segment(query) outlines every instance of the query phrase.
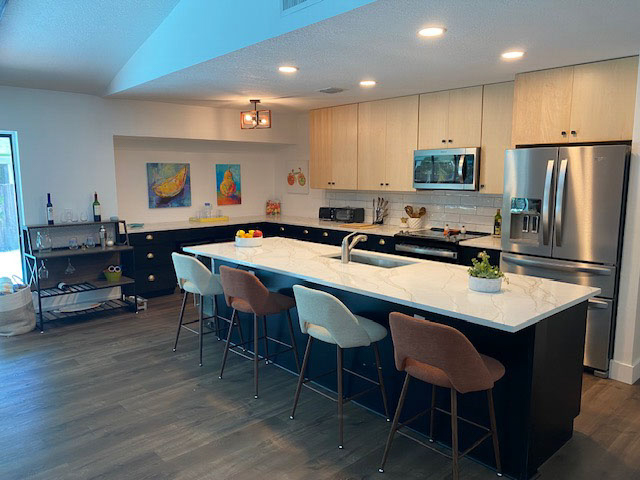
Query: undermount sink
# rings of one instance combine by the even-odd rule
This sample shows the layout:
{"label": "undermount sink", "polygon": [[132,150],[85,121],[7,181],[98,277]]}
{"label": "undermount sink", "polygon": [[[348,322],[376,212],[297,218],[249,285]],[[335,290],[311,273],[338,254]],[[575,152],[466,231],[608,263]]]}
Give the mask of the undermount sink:
{"label": "undermount sink", "polygon": [[[351,258],[349,263],[357,263],[375,266],[383,268],[395,268],[413,264],[417,262],[394,259],[387,258],[373,255],[369,255],[357,253],[352,253]],[[334,254],[332,255],[327,255],[328,258],[341,260],[341,254]]]}

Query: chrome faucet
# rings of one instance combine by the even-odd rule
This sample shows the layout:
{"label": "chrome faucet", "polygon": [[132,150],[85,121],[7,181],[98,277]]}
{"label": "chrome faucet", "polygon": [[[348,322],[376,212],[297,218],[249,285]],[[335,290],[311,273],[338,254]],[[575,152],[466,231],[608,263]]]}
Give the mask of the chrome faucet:
{"label": "chrome faucet", "polygon": [[[344,264],[349,263],[351,254],[351,250],[361,241],[367,241],[368,238],[367,235],[362,234],[358,234],[357,231],[343,237],[341,248],[341,262]],[[349,244],[349,240],[355,236],[353,239]]]}

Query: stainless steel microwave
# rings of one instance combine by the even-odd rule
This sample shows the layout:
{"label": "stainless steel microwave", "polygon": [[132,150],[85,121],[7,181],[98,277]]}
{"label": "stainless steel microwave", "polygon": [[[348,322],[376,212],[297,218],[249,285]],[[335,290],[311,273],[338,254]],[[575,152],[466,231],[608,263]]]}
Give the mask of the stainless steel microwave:
{"label": "stainless steel microwave", "polygon": [[413,186],[417,189],[469,190],[478,190],[480,148],[457,148],[455,149],[427,150],[414,150]]}

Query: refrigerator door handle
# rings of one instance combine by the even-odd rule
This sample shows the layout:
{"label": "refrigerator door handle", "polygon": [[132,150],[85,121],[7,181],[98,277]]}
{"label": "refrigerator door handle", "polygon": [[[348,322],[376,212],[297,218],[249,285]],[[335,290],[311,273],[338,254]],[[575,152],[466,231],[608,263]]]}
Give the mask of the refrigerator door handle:
{"label": "refrigerator door handle", "polygon": [[548,246],[549,242],[551,213],[551,191],[553,178],[554,166],[555,160],[549,160],[547,165],[544,188],[542,219],[543,235],[543,244]]}
{"label": "refrigerator door handle", "polygon": [[501,257],[504,262],[520,266],[525,266],[544,268],[566,272],[579,272],[602,276],[610,276],[614,273],[612,268],[602,267],[581,263],[575,263],[567,264],[551,260],[540,260],[516,256],[504,252]]}
{"label": "refrigerator door handle", "polygon": [[594,299],[589,299],[588,302],[588,308],[593,309],[606,309],[609,307],[609,303],[605,301]]}
{"label": "refrigerator door handle", "polygon": [[566,180],[568,163],[568,159],[564,159],[561,161],[558,181],[558,192],[555,207],[555,223],[556,245],[561,247],[562,241],[562,231],[563,217],[562,218],[566,185]]}

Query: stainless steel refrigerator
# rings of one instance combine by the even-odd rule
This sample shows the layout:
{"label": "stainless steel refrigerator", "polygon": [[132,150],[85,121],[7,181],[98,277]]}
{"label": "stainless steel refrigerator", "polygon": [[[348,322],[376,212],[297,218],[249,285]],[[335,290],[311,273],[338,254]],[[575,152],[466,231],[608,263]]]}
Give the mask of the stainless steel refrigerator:
{"label": "stainless steel refrigerator", "polygon": [[584,365],[594,369],[596,374],[604,376],[608,373],[617,303],[618,283],[623,234],[630,147],[626,145],[600,145],[596,146],[545,147],[506,150],[505,158],[501,268],[505,271],[554,279],[565,282],[599,287],[602,291],[600,296],[589,301]]}

